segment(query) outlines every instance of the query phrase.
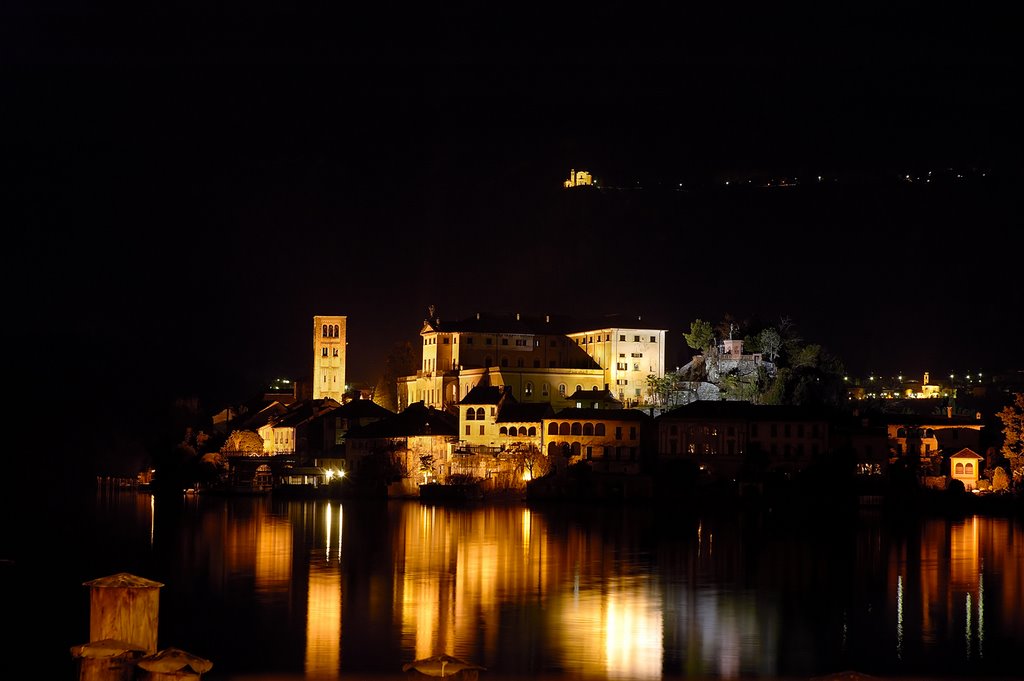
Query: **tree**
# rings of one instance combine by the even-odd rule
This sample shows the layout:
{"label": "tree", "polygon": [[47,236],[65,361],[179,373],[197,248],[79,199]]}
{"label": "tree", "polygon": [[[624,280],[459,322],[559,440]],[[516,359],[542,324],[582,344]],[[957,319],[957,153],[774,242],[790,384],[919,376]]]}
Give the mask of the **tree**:
{"label": "tree", "polygon": [[182,442],[166,450],[162,450],[154,459],[154,474],[152,485],[155,492],[179,493],[184,489],[192,486],[197,478],[197,455],[195,449],[186,443]]}
{"label": "tree", "polygon": [[778,332],[772,328],[766,328],[756,335],[756,346],[761,353],[767,357],[770,362],[775,362],[780,354],[782,346],[782,339]]}
{"label": "tree", "polygon": [[376,384],[373,394],[373,402],[393,412],[398,412],[398,378],[415,373],[417,362],[413,352],[412,345],[408,342],[395,343],[385,360],[384,372]]}
{"label": "tree", "polygon": [[1005,491],[1009,489],[1009,480],[1007,474],[1003,468],[1004,467],[996,467],[992,476],[992,491]]}
{"label": "tree", "polygon": [[675,373],[670,373],[660,378],[654,374],[648,375],[646,380],[649,395],[652,403],[666,406],[672,404],[672,394],[679,388],[679,376]]}
{"label": "tree", "polygon": [[527,480],[542,477],[548,473],[551,467],[551,462],[535,444],[517,443],[510,451],[512,459],[513,473],[518,478],[523,478],[525,472]]}
{"label": "tree", "polygon": [[221,448],[219,453],[229,456],[261,456],[264,452],[264,442],[262,437],[258,434],[252,431],[244,430],[236,430],[230,434]]}
{"label": "tree", "polygon": [[435,463],[435,457],[431,454],[426,454],[419,457],[420,464],[419,471],[427,475],[432,476]]}
{"label": "tree", "polygon": [[1024,484],[1024,393],[1015,393],[1013,402],[996,414],[1004,426],[1002,453],[1010,464],[1010,476],[1015,486]]}
{"label": "tree", "polygon": [[209,452],[199,457],[198,468],[198,479],[207,484],[214,484],[226,482],[229,471],[227,460],[225,456],[216,452]]}
{"label": "tree", "polygon": [[721,322],[713,328],[721,339],[733,339],[734,334],[739,333],[743,325],[736,320],[729,312],[725,313]]}
{"label": "tree", "polygon": [[687,344],[690,348],[698,351],[704,353],[714,346],[715,342],[715,334],[711,324],[700,319],[696,319],[691,324],[690,333],[683,332],[684,338]]}

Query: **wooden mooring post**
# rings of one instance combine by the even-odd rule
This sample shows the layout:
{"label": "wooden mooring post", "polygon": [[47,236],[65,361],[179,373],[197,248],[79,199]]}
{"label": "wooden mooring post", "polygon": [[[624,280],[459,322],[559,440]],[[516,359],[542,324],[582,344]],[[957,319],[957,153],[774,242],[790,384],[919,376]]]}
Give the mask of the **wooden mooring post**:
{"label": "wooden mooring post", "polygon": [[71,651],[76,670],[76,680],[81,681],[134,681],[136,674],[136,664],[143,655],[143,651],[131,644],[111,639],[107,639],[72,647]]}
{"label": "wooden mooring post", "polygon": [[90,643],[72,647],[71,652],[75,661],[77,681],[186,681],[197,680],[212,667],[212,662],[174,648],[157,652],[159,612],[159,589],[163,584],[126,573],[120,573],[83,583],[90,589]]}
{"label": "wooden mooring post", "polygon": [[114,575],[85,582],[84,585],[90,587],[90,641],[99,641],[107,639],[122,641],[137,647],[148,655],[157,652],[159,609],[159,589],[164,584],[126,573],[119,573]]}

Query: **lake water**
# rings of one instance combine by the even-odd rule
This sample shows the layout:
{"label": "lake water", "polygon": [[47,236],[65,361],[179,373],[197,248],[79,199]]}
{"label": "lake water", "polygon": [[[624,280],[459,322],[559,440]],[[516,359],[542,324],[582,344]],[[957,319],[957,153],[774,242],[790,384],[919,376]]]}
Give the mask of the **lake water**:
{"label": "lake water", "polygon": [[887,518],[877,509],[830,517],[819,512],[789,513],[579,505],[435,507],[412,501],[352,502],[194,496],[165,501],[136,491],[100,491],[65,506],[56,519],[29,530],[36,543],[31,555],[4,570],[5,604],[32,593],[36,610],[19,621],[40,651],[38,678],[74,678],[71,647],[89,642],[89,580],[124,572],[159,582],[159,648],[177,648],[214,663],[203,679],[337,679],[401,677],[403,663],[445,652],[484,666],[480,679],[805,679],[851,670],[889,678],[1021,678],[1024,664],[1024,531],[1016,518]]}

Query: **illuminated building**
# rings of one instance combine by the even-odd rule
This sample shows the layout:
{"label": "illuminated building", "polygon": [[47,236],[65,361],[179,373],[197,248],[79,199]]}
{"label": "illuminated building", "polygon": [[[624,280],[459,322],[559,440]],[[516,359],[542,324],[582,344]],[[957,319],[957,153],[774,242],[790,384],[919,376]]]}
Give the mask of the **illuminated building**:
{"label": "illuminated building", "polygon": [[313,316],[313,374],[312,379],[313,399],[331,398],[339,403],[343,402],[343,396],[346,391],[345,380],[346,356],[346,328],[347,318],[343,316]]}
{"label": "illuminated building", "polygon": [[594,184],[593,179],[590,173],[583,170],[577,171],[571,168],[568,179],[564,181],[563,186],[567,188],[582,186],[590,186]]}
{"label": "illuminated building", "polygon": [[965,448],[950,456],[950,480],[960,480],[968,491],[975,489],[978,485],[979,476],[984,463],[984,458],[969,448]]}
{"label": "illuminated building", "polygon": [[562,410],[543,420],[543,448],[550,459],[562,458],[564,465],[585,461],[594,469],[607,472],[636,474],[640,472],[641,456],[641,439],[649,417],[642,411],[631,409],[602,409],[573,407]]}
{"label": "illuminated building", "polygon": [[666,330],[620,325],[587,324],[548,315],[541,317],[478,315],[458,322],[443,322],[436,318],[425,320],[420,333],[422,340],[422,359],[417,374],[398,378],[399,407],[418,402],[453,412],[464,396],[478,384],[510,388],[512,396],[519,402],[550,402],[555,410],[575,405],[569,396],[578,390],[610,389],[627,405],[642,403],[648,375],[664,376],[664,345]]}
{"label": "illuminated building", "polygon": [[952,409],[948,407],[946,417],[909,414],[884,414],[879,417],[886,425],[890,451],[890,457],[892,461],[908,456],[922,458],[926,458],[940,454],[942,450],[957,451],[965,447],[981,448],[981,431],[984,425],[979,418],[970,418],[952,414]]}
{"label": "illuminated building", "polygon": [[605,371],[604,382],[624,405],[633,406],[642,403],[648,376],[663,377],[665,372],[664,355],[666,330],[647,328],[611,326],[567,334],[569,338],[577,343]]}
{"label": "illuminated building", "polygon": [[696,401],[667,412],[656,418],[658,457],[664,460],[689,460],[713,477],[735,478],[746,456],[758,451],[767,457],[769,469],[793,472],[801,470],[830,451],[830,419],[824,414],[811,409],[784,405],[756,405],[743,401]]}
{"label": "illuminated building", "polygon": [[317,417],[342,407],[339,402],[331,398],[305,400],[288,405],[283,413],[276,413],[263,425],[256,430],[264,442],[264,451],[269,455],[293,455],[297,453],[305,454],[308,449],[306,426]]}
{"label": "illuminated building", "polygon": [[458,437],[458,420],[452,415],[417,401],[398,414],[364,425],[352,427],[347,433],[346,454],[350,468],[357,471],[364,458],[372,454],[388,454],[404,475],[400,483],[404,488],[400,491],[394,490],[394,494],[417,495],[419,483],[431,482],[436,478],[443,480],[451,473],[451,454]]}

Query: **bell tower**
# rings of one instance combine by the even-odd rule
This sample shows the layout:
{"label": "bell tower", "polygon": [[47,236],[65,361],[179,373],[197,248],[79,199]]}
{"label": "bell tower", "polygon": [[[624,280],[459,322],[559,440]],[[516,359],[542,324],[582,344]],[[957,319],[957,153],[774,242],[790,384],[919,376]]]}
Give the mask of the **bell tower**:
{"label": "bell tower", "polygon": [[313,325],[313,364],[312,387],[313,399],[331,398],[340,403],[345,392],[346,342],[347,316],[314,316]]}

